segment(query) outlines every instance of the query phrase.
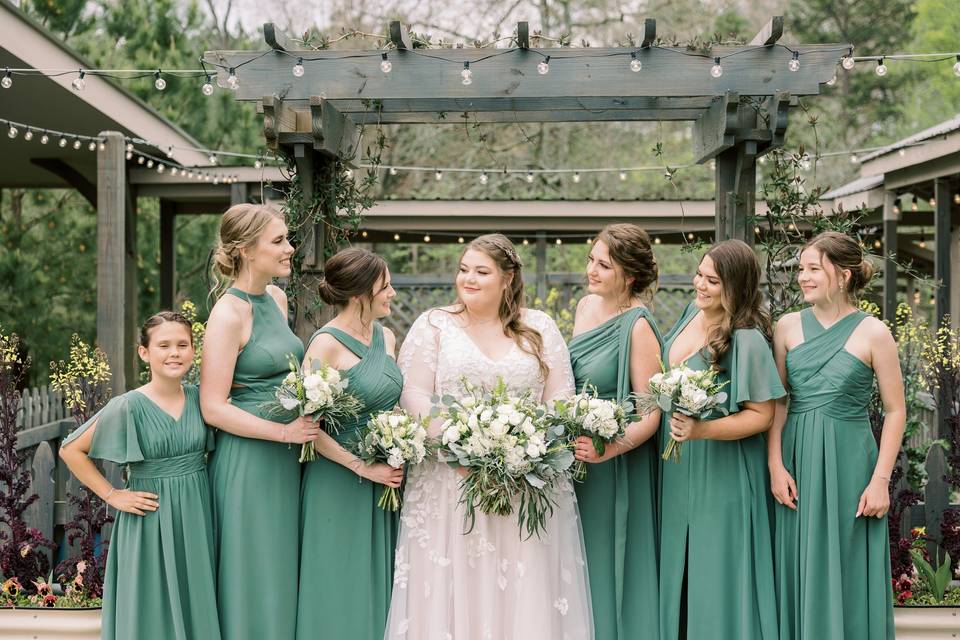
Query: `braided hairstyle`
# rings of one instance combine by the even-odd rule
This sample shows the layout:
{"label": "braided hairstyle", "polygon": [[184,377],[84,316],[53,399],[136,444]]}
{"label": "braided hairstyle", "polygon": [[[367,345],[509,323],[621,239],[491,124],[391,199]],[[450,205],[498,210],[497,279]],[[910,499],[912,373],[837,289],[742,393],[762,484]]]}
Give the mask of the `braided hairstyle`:
{"label": "braided hairstyle", "polygon": [[254,246],[270,222],[275,218],[282,218],[282,214],[268,205],[248,204],[244,203],[231,206],[222,216],[218,229],[218,240],[212,256],[211,273],[214,284],[210,294],[218,298],[238,276],[243,266],[243,257],[240,250]]}

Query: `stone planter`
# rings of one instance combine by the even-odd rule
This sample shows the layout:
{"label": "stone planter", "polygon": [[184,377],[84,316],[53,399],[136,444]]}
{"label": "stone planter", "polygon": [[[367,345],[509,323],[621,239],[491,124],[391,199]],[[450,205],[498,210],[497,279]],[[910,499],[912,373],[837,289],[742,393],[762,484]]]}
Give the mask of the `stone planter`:
{"label": "stone planter", "polygon": [[960,607],[954,606],[895,606],[894,613],[896,636],[897,640],[923,640],[960,638]]}
{"label": "stone planter", "polygon": [[99,640],[101,629],[101,608],[76,609],[38,608],[18,608],[2,607],[0,611],[0,638],[7,640]]}

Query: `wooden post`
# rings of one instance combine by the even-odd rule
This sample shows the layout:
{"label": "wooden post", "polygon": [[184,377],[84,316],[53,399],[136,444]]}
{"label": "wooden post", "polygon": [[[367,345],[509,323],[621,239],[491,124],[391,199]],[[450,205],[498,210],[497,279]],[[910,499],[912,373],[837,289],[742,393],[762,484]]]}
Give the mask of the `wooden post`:
{"label": "wooden post", "polygon": [[941,326],[944,316],[950,313],[951,283],[951,196],[948,178],[937,178],[934,182],[934,195],[936,202],[934,213],[935,236],[934,277],[938,285],[935,291],[935,326]]}
{"label": "wooden post", "polygon": [[136,379],[136,365],[133,345],[135,341],[136,275],[135,248],[135,211],[126,176],[125,143],[123,134],[115,132],[103,132],[104,146],[98,153],[97,220],[97,342],[106,354],[113,374],[112,389],[114,395],[123,394]]}
{"label": "wooden post", "polygon": [[[952,229],[951,236],[951,256],[955,257],[951,262],[951,283],[960,283],[960,260],[955,258],[960,256],[960,227]],[[960,295],[951,295],[949,306],[951,318],[951,327],[955,329],[960,328]]]}
{"label": "wooden post", "polygon": [[929,480],[924,490],[924,508],[925,520],[927,535],[934,541],[927,547],[931,554],[938,553],[942,559],[943,550],[939,547],[942,542],[941,526],[944,510],[949,506],[950,488],[943,478],[947,471],[948,467],[943,447],[935,443],[928,452],[925,467]]}
{"label": "wooden post", "polygon": [[230,185],[230,202],[231,206],[238,204],[243,204],[248,202],[249,194],[248,184],[244,182],[239,182]]}
{"label": "wooden post", "polygon": [[160,199],[160,305],[162,309],[173,309],[175,300],[176,282],[176,204],[168,199]]}
{"label": "wooden post", "polygon": [[546,273],[547,252],[546,233],[543,231],[538,231],[536,238],[535,256],[536,276],[536,297],[545,303],[548,292],[547,290]]}
{"label": "wooden post", "polygon": [[883,213],[883,240],[885,260],[883,266],[883,303],[882,308],[883,318],[892,322],[896,318],[897,298],[897,266],[896,262],[898,241],[897,236],[897,228],[898,216],[894,210],[896,193],[887,191],[885,195]]}

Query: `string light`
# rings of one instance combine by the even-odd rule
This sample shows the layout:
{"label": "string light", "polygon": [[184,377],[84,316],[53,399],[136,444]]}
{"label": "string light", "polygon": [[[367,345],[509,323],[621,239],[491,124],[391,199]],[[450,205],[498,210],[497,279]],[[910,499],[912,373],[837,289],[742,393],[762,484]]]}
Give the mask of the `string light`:
{"label": "string light", "polygon": [[659,245],[661,244],[661,238],[658,236],[654,238],[654,244]]}
{"label": "string light", "polygon": [[212,165],[216,165],[218,161],[216,154],[212,153],[208,156],[208,163]]}
{"label": "string light", "polygon": [[133,155],[133,153],[129,151],[128,150],[125,154],[126,161],[127,160],[131,160]]}
{"label": "string light", "polygon": [[633,72],[638,72],[642,70],[642,62],[638,59],[636,50],[631,53],[630,70]]}
{"label": "string light", "polygon": [[92,151],[90,152],[96,151],[97,147],[97,146],[96,142],[92,141],[88,143],[88,151]]}
{"label": "string light", "polygon": [[562,245],[562,239],[558,237],[557,239],[556,237],[555,244],[558,245]]}
{"label": "string light", "polygon": [[368,237],[368,233],[366,230],[362,230],[361,232],[361,236],[364,238],[366,238]]}
{"label": "string light", "polygon": [[788,69],[792,72],[796,72],[800,70],[799,52],[795,51],[794,50],[792,59],[788,63]]}
{"label": "string light", "polygon": [[8,137],[12,139],[17,137],[18,133],[18,131],[16,127],[12,126],[11,125],[8,131]]}
{"label": "string light", "polygon": [[936,199],[933,197],[931,197],[928,202],[931,207],[935,207],[936,205]]}
{"label": "string light", "polygon": [[550,57],[548,54],[537,66],[537,70],[540,75],[545,75],[549,73],[549,65]]}
{"label": "string light", "polygon": [[960,77],[960,55],[959,53],[956,57],[956,61],[952,68],[955,75],[959,77]]}
{"label": "string light", "polygon": [[423,241],[428,244],[431,240],[431,238],[429,234],[428,234],[423,237]]}
{"label": "string light", "polygon": [[71,84],[74,90],[81,91],[85,88],[84,72],[81,68],[78,73],[78,77],[73,80]]}
{"label": "string light", "polygon": [[619,178],[621,181],[625,181],[627,177],[627,176],[626,172],[622,171],[620,171],[619,174]]}
{"label": "string light", "polygon": [[723,69],[720,63],[720,58],[715,56],[714,61],[714,65],[710,68],[710,73],[713,78],[720,78],[723,74]]}
{"label": "string light", "polygon": [[437,181],[441,180],[443,176],[443,172],[439,169],[435,171],[434,176]]}
{"label": "string light", "polygon": [[0,86],[5,89],[11,88],[13,83],[12,75],[9,69],[7,69],[4,76],[0,81]]}
{"label": "string light", "polygon": [[462,236],[459,236],[457,240],[458,244],[462,244],[466,241],[465,240]]}
{"label": "string light", "polygon": [[960,205],[960,192],[959,192],[955,194],[954,195],[953,200],[955,204],[956,204]]}
{"label": "string light", "polygon": [[480,177],[479,179],[481,184],[486,185],[488,182],[489,178],[486,172],[484,172],[486,171],[482,172]]}
{"label": "string light", "polygon": [[853,69],[855,65],[855,60],[853,56],[853,49],[851,48],[846,56],[843,57],[841,63],[842,68],[848,71]]}
{"label": "string light", "polygon": [[855,154],[851,154],[850,158],[850,162],[854,164],[860,163],[859,162],[859,157]]}
{"label": "string light", "polygon": [[161,71],[158,69],[155,74],[155,80],[154,84],[155,88],[159,91],[165,90],[167,84],[165,79],[161,75]]}
{"label": "string light", "polygon": [[159,174],[163,174],[165,170],[165,165],[161,163],[157,163],[157,173]]}
{"label": "string light", "polygon": [[525,237],[522,241],[522,243],[524,246],[528,246],[529,244],[529,240],[526,238]]}
{"label": "string light", "polygon": [[392,69],[392,63],[389,61],[387,52],[383,52],[381,55],[380,70],[385,74],[389,74]]}
{"label": "string light", "polygon": [[878,239],[874,241],[874,248],[877,249],[881,249],[882,247],[882,242]]}
{"label": "string light", "polygon": [[212,83],[212,77],[208,74],[204,83],[201,88],[202,93],[206,96],[211,96],[214,91],[214,87]]}
{"label": "string light", "polygon": [[573,175],[572,179],[574,183],[579,183],[581,179],[580,173],[576,171]]}
{"label": "string light", "polygon": [[893,206],[893,213],[898,216],[901,212],[901,201],[898,197],[898,199],[895,199]]}
{"label": "string light", "polygon": [[74,150],[78,150],[81,148],[82,144],[80,140],[75,138],[72,146]]}
{"label": "string light", "polygon": [[293,66],[292,71],[293,76],[298,77],[298,78],[303,76],[305,72],[304,66],[303,65],[303,61],[302,57],[297,59],[297,63]]}
{"label": "string light", "polygon": [[687,239],[690,241],[694,240],[695,235],[691,232],[687,234]]}
{"label": "string light", "polygon": [[925,235],[921,232],[921,237],[919,242],[919,246],[922,250],[926,248]]}
{"label": "string light", "polygon": [[138,156],[137,161],[138,164],[142,165],[144,164],[146,160],[145,157],[141,156]]}
{"label": "string light", "polygon": [[239,83],[236,73],[235,68],[230,67],[228,73],[227,84],[230,89],[234,91],[238,89]]}
{"label": "string light", "polygon": [[33,139],[34,135],[33,131],[29,129],[27,129],[24,134],[24,140],[26,141],[30,141]]}
{"label": "string light", "polygon": [[534,175],[532,172],[528,172],[526,176],[526,181],[531,184],[534,180]]}
{"label": "string light", "polygon": [[881,77],[886,76],[888,69],[884,62],[885,58],[881,56],[877,62],[877,66],[875,70],[876,74]]}
{"label": "string light", "polygon": [[45,133],[43,133],[40,139],[40,143],[44,145],[48,144],[49,140],[49,136]]}
{"label": "string light", "polygon": [[918,211],[918,199],[916,195],[912,196],[911,211]]}
{"label": "string light", "polygon": [[152,159],[148,159],[146,163],[147,168],[151,168],[154,166],[154,162]]}
{"label": "string light", "polygon": [[462,84],[465,86],[469,86],[473,82],[472,78],[473,74],[472,70],[470,68],[470,64],[468,60],[463,63],[463,69],[461,72]]}
{"label": "string light", "polygon": [[400,235],[397,233],[395,233],[393,237],[394,241],[399,241],[400,239]]}

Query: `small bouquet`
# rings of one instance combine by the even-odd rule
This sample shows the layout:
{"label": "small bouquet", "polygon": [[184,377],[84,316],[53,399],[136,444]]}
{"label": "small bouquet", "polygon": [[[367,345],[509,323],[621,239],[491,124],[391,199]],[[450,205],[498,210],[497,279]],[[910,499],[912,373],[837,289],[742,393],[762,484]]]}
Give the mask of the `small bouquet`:
{"label": "small bouquet", "polygon": [[[355,446],[354,452],[366,465],[382,462],[394,468],[398,469],[409,463],[418,464],[422,462],[427,452],[427,430],[423,421],[414,418],[400,409],[378,413],[370,419]],[[378,503],[379,508],[395,511],[400,508],[400,496],[397,488],[385,486]]]}
{"label": "small bouquet", "polygon": [[568,447],[563,425],[550,422],[545,406],[533,400],[529,392],[512,396],[501,378],[493,390],[488,392],[463,381],[466,394],[462,399],[444,395],[436,412],[444,419],[438,454],[440,461],[456,464],[469,470],[462,482],[460,501],[466,508],[467,533],[474,527],[477,509],[486,514],[505,516],[512,514],[516,503],[518,510],[518,525],[530,536],[541,531],[554,506],[552,488],[570,468],[575,459]]}
{"label": "small bouquet", "polygon": [[[349,380],[342,378],[339,371],[324,363],[311,361],[305,371],[295,357],[288,355],[291,370],[275,391],[275,399],[262,404],[262,408],[269,413],[276,415],[295,410],[301,417],[310,417],[315,421],[323,420],[325,428],[330,432],[338,433],[341,421],[351,417],[355,418],[362,407],[361,401],[346,392]],[[300,463],[317,459],[313,441],[302,444]]]}
{"label": "small bouquet", "polygon": [[[721,390],[727,383],[716,382],[717,370],[712,367],[702,370],[694,370],[684,364],[654,375],[649,380],[649,394],[634,394],[639,413],[646,414],[658,408],[666,413],[677,412],[703,420],[714,410],[726,414],[726,409],[721,406],[727,399],[727,393]],[[663,460],[680,461],[682,443],[670,438],[662,455]]]}
{"label": "small bouquet", "polygon": [[[623,436],[635,409],[630,399],[622,402],[600,399],[594,386],[587,384],[581,393],[568,398],[554,399],[551,411],[551,422],[562,425],[571,445],[580,436],[590,437],[598,455],[604,456],[606,445]],[[586,478],[587,466],[583,461],[575,461],[573,465],[573,479],[580,482]]]}

